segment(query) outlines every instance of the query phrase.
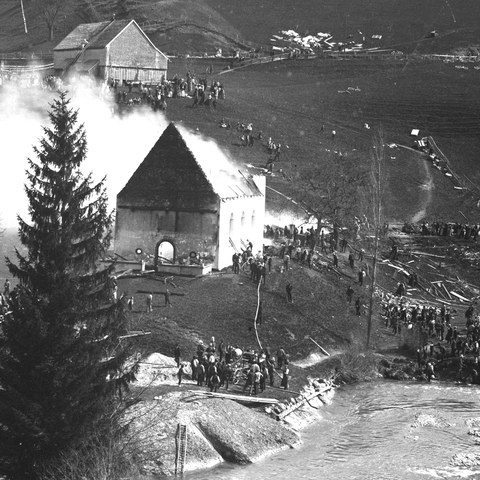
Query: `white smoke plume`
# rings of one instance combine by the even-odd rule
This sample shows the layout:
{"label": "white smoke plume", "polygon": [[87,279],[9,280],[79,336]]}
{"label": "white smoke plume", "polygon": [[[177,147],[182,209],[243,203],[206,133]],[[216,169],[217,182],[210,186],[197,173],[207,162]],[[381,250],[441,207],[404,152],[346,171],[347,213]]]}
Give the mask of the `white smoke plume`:
{"label": "white smoke plume", "polygon": [[[74,108],[79,109],[79,122],[84,123],[87,136],[88,152],[83,169],[85,174],[92,173],[95,181],[107,176],[106,184],[110,207],[114,208],[117,194],[123,187],[158,139],[167,125],[165,117],[146,108],[142,109],[138,108],[132,112],[121,116],[113,113],[114,102],[101,87],[85,81],[75,80],[67,88]],[[50,127],[50,121],[48,117],[49,105],[53,100],[55,95],[51,92],[40,88],[22,88],[19,82],[9,82],[0,89],[0,217],[5,227],[17,227],[17,213],[28,222],[27,198],[23,188],[26,180],[25,173],[28,157],[35,161],[33,146],[38,144],[43,135],[42,126]]]}
{"label": "white smoke plume", "polygon": [[181,126],[176,125],[178,129],[203,172],[212,186],[213,189],[220,197],[225,198],[243,196],[249,192],[237,187],[237,185],[242,185],[245,178],[249,176],[244,167],[238,165],[228,152],[224,150],[211,138],[205,137],[198,132],[193,132]]}

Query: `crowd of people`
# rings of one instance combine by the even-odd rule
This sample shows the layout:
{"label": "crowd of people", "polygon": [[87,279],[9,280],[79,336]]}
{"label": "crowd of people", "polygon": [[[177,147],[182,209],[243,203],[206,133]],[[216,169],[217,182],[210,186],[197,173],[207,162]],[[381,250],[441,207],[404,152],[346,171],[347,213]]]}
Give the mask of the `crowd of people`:
{"label": "crowd of people", "polygon": [[448,222],[433,221],[432,223],[424,222],[420,224],[405,224],[402,229],[403,232],[408,233],[417,233],[428,236],[429,235],[454,237],[462,239],[477,241],[480,230],[480,225],[476,224],[472,225],[468,223]]}
{"label": "crowd of people", "polygon": [[480,316],[476,311],[474,305],[470,305],[465,312],[465,331],[460,332],[456,325],[452,325],[454,319],[458,312],[446,305],[421,304],[404,297],[388,294],[382,300],[383,316],[385,320],[385,326],[390,329],[394,335],[399,335],[403,328],[410,330],[415,329],[420,332],[420,338],[428,339],[417,351],[417,358],[418,368],[425,368],[428,379],[434,378],[434,362],[441,362],[450,358],[459,358],[459,378],[464,379],[467,372],[467,362],[470,361],[471,367],[469,373],[476,384],[479,380],[480,342]]}
{"label": "crowd of people", "polygon": [[25,89],[36,88],[40,88],[46,90],[56,91],[63,87],[63,82],[60,78],[53,75],[42,75],[42,71],[25,71],[18,69],[2,69],[0,66],[0,87],[11,85]]}
{"label": "crowd of people", "polygon": [[[276,359],[267,348],[258,352],[253,349],[244,349],[225,343],[222,339],[218,345],[213,336],[206,347],[203,341],[198,342],[196,351],[189,362],[182,361],[181,351],[179,345],[175,347],[174,356],[178,369],[178,385],[181,385],[185,375],[190,374],[193,382],[200,387],[205,387],[212,392],[216,392],[223,386],[227,391],[232,383],[243,382],[243,392],[252,395],[257,395],[265,390],[267,384],[271,387],[275,386],[275,376],[281,376],[281,388],[288,389],[289,375],[289,360],[283,348],[279,348]],[[277,371],[282,371],[281,375]]]}
{"label": "crowd of people", "polygon": [[126,81],[121,83],[117,80],[109,79],[107,85],[114,96],[117,104],[140,105],[138,104],[150,105],[154,111],[161,110],[165,111],[167,107],[167,99],[172,98],[193,98],[193,106],[195,107],[200,105],[211,106],[215,108],[219,99],[225,99],[225,89],[223,84],[217,80],[213,80],[209,83],[207,78],[200,78],[188,71],[185,79],[176,75],[170,80],[163,79],[160,83],[149,83]]}

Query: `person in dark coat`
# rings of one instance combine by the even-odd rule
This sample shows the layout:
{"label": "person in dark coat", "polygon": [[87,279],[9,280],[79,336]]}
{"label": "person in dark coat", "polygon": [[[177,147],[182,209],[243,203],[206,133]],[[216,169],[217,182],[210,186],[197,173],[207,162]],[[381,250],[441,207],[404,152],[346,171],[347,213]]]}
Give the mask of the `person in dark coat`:
{"label": "person in dark coat", "polygon": [[185,374],[185,368],[183,364],[182,365],[181,364],[177,373],[178,381],[178,386],[180,386],[182,382],[183,375]]}
{"label": "person in dark coat", "polygon": [[165,307],[168,307],[166,306],[172,307],[171,301],[170,300],[171,294],[168,288],[167,288],[165,292]]}
{"label": "person in dark coat", "polygon": [[288,390],[289,384],[289,364],[288,360],[285,362],[282,370],[283,374],[281,383],[281,387],[285,389],[286,390]]}
{"label": "person in dark coat", "polygon": [[356,315],[359,316],[361,316],[361,300],[358,296],[355,302]]}
{"label": "person in dark coat", "polygon": [[218,388],[220,384],[220,378],[217,372],[215,371],[212,375],[210,379],[210,391],[213,392],[217,392]]}
{"label": "person in dark coat", "polygon": [[177,344],[174,351],[174,357],[176,364],[177,362],[177,367],[180,367],[180,362],[181,352],[179,344]]}
{"label": "person in dark coat", "polygon": [[202,387],[205,380],[205,368],[203,364],[204,363],[199,363],[198,369],[197,372],[197,385]]}
{"label": "person in dark coat", "polygon": [[349,264],[352,269],[354,268],[354,256],[352,252],[350,252],[348,258]]}
{"label": "person in dark coat", "polygon": [[350,284],[346,291],[347,299],[347,301],[350,305],[351,303],[353,298],[354,290]]}
{"label": "person in dark coat", "polygon": [[291,283],[289,281],[286,286],[286,290],[287,302],[289,303],[293,303],[293,299],[292,294],[293,287]]}

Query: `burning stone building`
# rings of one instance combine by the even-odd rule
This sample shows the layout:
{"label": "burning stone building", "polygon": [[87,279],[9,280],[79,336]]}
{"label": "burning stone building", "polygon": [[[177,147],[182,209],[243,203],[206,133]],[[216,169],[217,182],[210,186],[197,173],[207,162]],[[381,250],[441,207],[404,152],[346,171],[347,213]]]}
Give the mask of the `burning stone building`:
{"label": "burning stone building", "polygon": [[54,68],[57,75],[74,72],[80,74],[88,74],[105,80],[110,79],[156,83],[166,78],[168,58],[161,51],[157,49],[140,27],[134,20],[114,20],[104,22],[85,24],[80,24],[54,48]]}
{"label": "burning stone building", "polygon": [[232,264],[232,256],[235,251],[240,251],[249,240],[254,246],[254,253],[262,249],[265,208],[265,176],[252,176],[237,169],[213,141],[206,141],[190,133],[182,134],[172,122],[164,132],[117,197],[117,211],[115,233],[115,253],[130,259],[139,251],[152,255],[156,266],[170,262],[180,265],[188,265],[196,258],[218,270]]}

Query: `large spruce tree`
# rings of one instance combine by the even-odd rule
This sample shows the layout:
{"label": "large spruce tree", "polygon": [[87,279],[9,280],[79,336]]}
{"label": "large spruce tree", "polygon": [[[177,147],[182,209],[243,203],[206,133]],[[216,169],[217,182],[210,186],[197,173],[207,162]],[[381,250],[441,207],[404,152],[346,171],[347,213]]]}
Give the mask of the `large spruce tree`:
{"label": "large spruce tree", "polygon": [[86,138],[83,126],[77,126],[77,112],[70,107],[66,93],[61,93],[51,106],[51,128],[44,128],[44,136],[35,152],[37,160],[30,160],[25,190],[28,197],[30,219],[19,219],[19,236],[28,253],[22,256],[17,250],[17,263],[7,260],[10,271],[20,282],[12,296],[13,312],[4,322],[0,336],[0,472],[10,479],[34,479],[43,466],[65,451],[87,443],[92,434],[97,440],[104,434],[117,404],[115,395],[127,353],[118,338],[127,330],[122,302],[114,300],[111,268],[99,266],[99,260],[109,244],[112,215],[108,211],[104,182],[94,183],[90,176],[83,176],[79,168],[86,156]]}

